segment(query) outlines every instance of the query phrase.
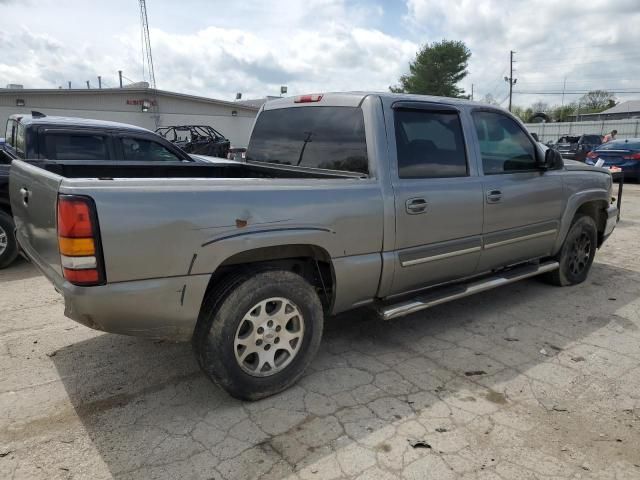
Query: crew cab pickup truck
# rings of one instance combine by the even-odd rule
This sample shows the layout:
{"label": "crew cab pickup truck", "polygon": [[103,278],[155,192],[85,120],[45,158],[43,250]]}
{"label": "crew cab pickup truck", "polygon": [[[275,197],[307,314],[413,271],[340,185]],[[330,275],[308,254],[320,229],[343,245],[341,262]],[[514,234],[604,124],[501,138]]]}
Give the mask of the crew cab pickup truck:
{"label": "crew cab pickup truck", "polygon": [[121,162],[211,162],[211,158],[199,156],[190,156],[170,142],[148,130],[129,124],[97,120],[65,117],[49,116],[33,111],[31,115],[17,114],[11,115],[6,124],[6,140],[0,148],[0,269],[9,266],[17,256],[18,251],[13,234],[14,229],[8,191],[9,167],[14,159],[29,160],[42,159],[76,161],[109,162],[117,160]]}
{"label": "crew cab pickup truck", "polygon": [[607,170],[563,160],[556,150],[543,150],[515,117],[502,109],[458,99],[395,94],[333,93],[274,100],[259,111],[244,162],[215,165],[167,164],[160,168],[58,161],[14,162],[11,171],[11,199],[20,247],[64,296],[66,316],[94,329],[123,334],[191,341],[203,371],[234,396],[254,400],[282,390],[298,380],[316,352],[322,335],[324,316],[369,305],[386,321],[445,302],[539,274],[559,286],[584,282],[596,252],[616,226],[617,208],[612,202],[612,178]]}

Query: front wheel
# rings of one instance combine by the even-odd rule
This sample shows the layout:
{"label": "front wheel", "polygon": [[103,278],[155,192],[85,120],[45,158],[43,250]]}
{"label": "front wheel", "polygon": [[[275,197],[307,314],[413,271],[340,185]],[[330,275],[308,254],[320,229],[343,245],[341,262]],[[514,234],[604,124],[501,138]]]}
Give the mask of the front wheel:
{"label": "front wheel", "polygon": [[280,392],[296,382],[314,357],[320,343],[323,327],[323,309],[315,289],[302,277],[289,271],[268,270],[251,275],[230,276],[223,284],[211,290],[204,302],[193,340],[194,347],[201,367],[208,376],[233,396],[245,400],[255,400]]}
{"label": "front wheel", "polygon": [[0,211],[0,269],[7,267],[16,259],[18,252],[17,243],[14,234],[14,224],[12,218],[4,212]]}
{"label": "front wheel", "polygon": [[556,257],[560,267],[556,270],[548,273],[545,278],[548,282],[560,286],[567,286],[582,283],[587,277],[595,256],[597,245],[597,229],[594,219],[589,216],[583,215],[576,218],[573,222],[559,253]]}

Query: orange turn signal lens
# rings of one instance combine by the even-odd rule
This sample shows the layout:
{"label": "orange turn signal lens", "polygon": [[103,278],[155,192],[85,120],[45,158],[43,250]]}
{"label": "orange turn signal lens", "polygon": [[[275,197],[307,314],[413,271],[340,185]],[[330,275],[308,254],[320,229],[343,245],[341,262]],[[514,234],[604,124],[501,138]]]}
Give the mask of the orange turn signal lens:
{"label": "orange turn signal lens", "polygon": [[68,256],[90,256],[95,255],[95,246],[93,238],[75,238],[59,237],[59,249],[61,254]]}

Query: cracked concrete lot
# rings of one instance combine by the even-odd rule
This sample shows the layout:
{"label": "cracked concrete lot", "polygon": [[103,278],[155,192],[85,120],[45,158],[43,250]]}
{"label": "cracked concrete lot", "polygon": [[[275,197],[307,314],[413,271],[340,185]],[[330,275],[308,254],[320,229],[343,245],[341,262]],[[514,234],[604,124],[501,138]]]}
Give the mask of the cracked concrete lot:
{"label": "cracked concrete lot", "polygon": [[382,323],[366,311],[353,312],[328,321],[320,353],[298,385],[281,394],[252,404],[230,398],[200,373],[189,346],[98,333],[63,317],[63,303],[48,282],[24,261],[0,273],[0,478],[40,479],[71,478],[333,479],[340,478],[377,479],[640,479],[640,185],[626,185],[622,220],[606,246],[599,252],[588,282],[572,288],[551,287],[534,279],[444,305],[394,322]]}

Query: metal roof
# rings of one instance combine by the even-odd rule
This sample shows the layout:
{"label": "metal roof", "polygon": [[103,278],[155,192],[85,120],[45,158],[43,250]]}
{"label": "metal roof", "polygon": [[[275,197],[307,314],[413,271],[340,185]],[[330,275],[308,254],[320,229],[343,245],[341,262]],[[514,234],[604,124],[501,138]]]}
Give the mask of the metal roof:
{"label": "metal roof", "polygon": [[599,113],[603,115],[610,114],[617,114],[636,113],[640,113],[640,100],[632,100],[628,101],[622,102],[615,106]]}
{"label": "metal roof", "polygon": [[143,95],[151,96],[155,95],[189,100],[226,106],[255,112],[260,109],[258,107],[240,104],[236,102],[228,101],[193,95],[161,90],[146,88],[105,88],[99,89],[95,88],[87,89],[8,89],[0,88],[0,95],[26,95],[33,94],[62,95],[74,94],[87,95],[129,94],[136,93]]}

